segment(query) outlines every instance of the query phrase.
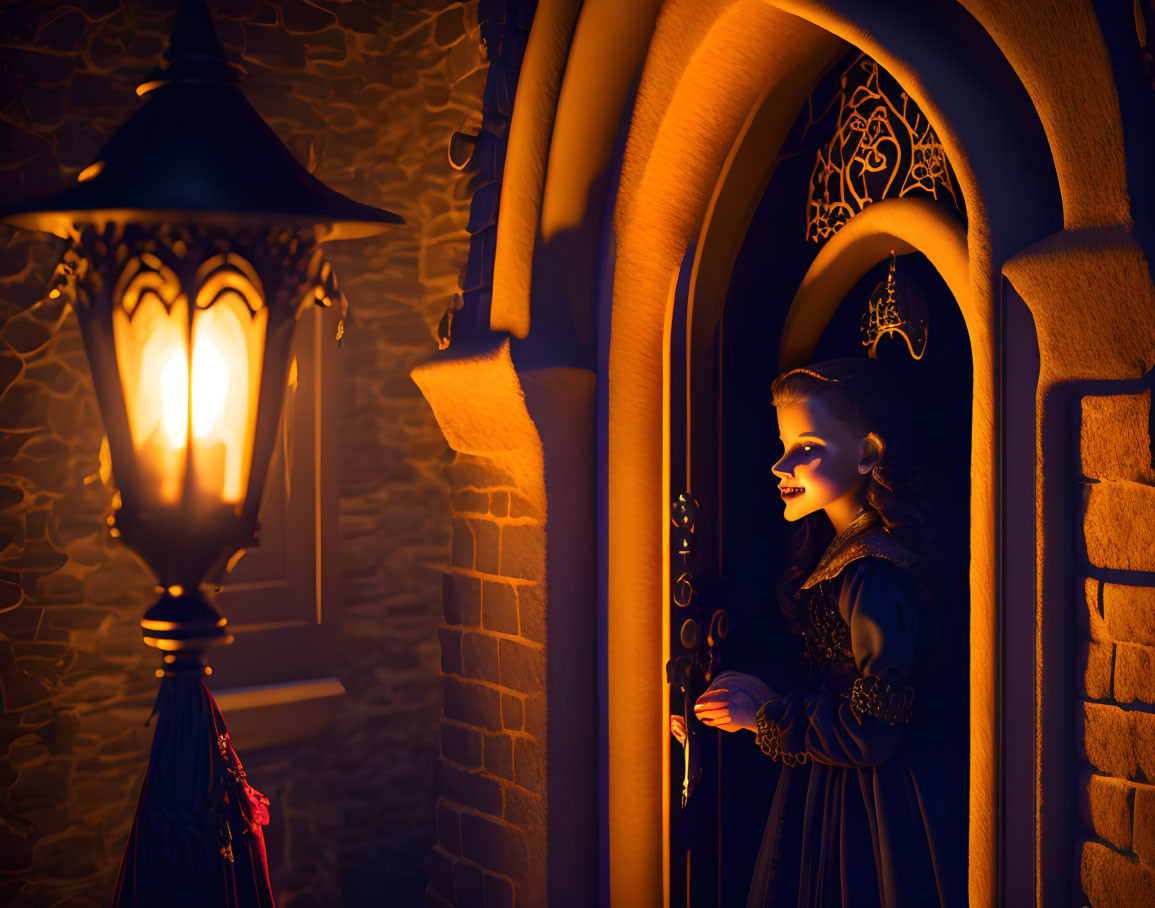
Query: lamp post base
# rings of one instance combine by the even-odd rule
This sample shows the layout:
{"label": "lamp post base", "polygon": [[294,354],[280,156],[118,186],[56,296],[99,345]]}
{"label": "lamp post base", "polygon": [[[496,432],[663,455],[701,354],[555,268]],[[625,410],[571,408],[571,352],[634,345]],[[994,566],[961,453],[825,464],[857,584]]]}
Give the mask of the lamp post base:
{"label": "lamp post base", "polygon": [[166,652],[202,652],[210,646],[230,644],[234,638],[227,632],[227,621],[211,601],[198,591],[174,593],[170,590],[165,592],[142,617],[141,624],[144,643]]}

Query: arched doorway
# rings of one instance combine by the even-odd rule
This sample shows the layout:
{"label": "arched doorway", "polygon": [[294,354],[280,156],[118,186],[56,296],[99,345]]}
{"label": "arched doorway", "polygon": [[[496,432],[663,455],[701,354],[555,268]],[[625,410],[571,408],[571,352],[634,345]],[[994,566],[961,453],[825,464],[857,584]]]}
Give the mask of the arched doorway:
{"label": "arched doorway", "polygon": [[[695,293],[712,292],[693,280],[707,270],[694,248],[685,260],[675,296],[671,337],[670,427],[671,495],[684,487],[699,504],[690,555],[682,558],[683,537],[674,538],[674,574],[690,566],[699,592],[688,607],[675,595],[670,617],[670,658],[678,665],[690,651],[682,644],[686,620],[706,626],[712,613],[725,608],[732,634],[720,647],[721,668],[752,672],[783,693],[799,686],[798,664],[774,594],[792,529],[785,523],[769,466],[781,451],[767,389],[781,368],[830,358],[866,356],[859,329],[871,291],[887,279],[887,246],[898,251],[897,273],[927,302],[933,340],[914,361],[900,342],[879,352],[910,388],[918,423],[908,445],[926,480],[924,506],[934,514],[938,534],[933,553],[943,584],[939,636],[950,639],[956,664],[942,682],[953,688],[948,700],[965,716],[967,665],[971,378],[970,340],[954,293],[967,293],[965,221],[950,167],[941,156],[937,174],[921,167],[917,184],[908,173],[913,145],[922,141],[920,161],[942,151],[922,116],[889,75],[864,55],[853,49],[841,55],[817,81],[778,154],[773,173],[737,250],[724,249],[733,263],[723,300],[689,305]],[[745,895],[778,769],[751,746],[748,734],[725,735],[690,721],[697,731],[694,747],[675,747],[670,793],[670,904],[739,904]],[[848,171],[867,145],[879,155],[871,173],[832,173],[834,186],[826,186],[832,160],[845,154]],[[965,784],[957,793],[957,841],[965,839]],[[681,684],[671,690],[671,711],[681,712]],[[868,119],[876,121],[878,142],[860,129]],[[677,805],[690,777],[695,778],[689,803]],[[952,747],[965,765],[966,733]],[[717,243],[704,231],[700,248],[717,252]],[[822,219],[833,211],[840,217],[833,226]]]}
{"label": "arched doorway", "polygon": [[[599,684],[594,706],[549,722],[549,751],[572,754],[594,738],[598,748],[601,903],[656,905],[667,895],[666,790],[670,774],[664,672],[669,569],[669,435],[663,424],[675,288],[688,247],[695,295],[686,306],[722,305],[732,264],[790,121],[823,67],[851,44],[883,63],[926,112],[952,158],[971,218],[955,295],[968,327],[974,370],[970,519],[972,609],[970,900],[977,905],[998,903],[1000,866],[1012,866],[1040,904],[1070,900],[1076,747],[1098,748],[1140,712],[1086,701],[1086,734],[1068,709],[1083,672],[1072,671],[1073,589],[1084,595],[1077,505],[1071,501],[1070,419],[1081,381],[1126,381],[1117,393],[1134,397],[1145,389],[1132,381],[1151,367],[1150,337],[1135,331],[1126,306],[1154,301],[1146,239],[1137,233],[1142,183],[1127,177],[1143,159],[1124,121],[1141,106],[1127,102],[1121,44],[1135,41],[1120,19],[1086,0],[1041,5],[945,0],[919,5],[831,0],[599,0],[540,3],[516,99],[501,205],[489,327],[527,342],[499,363],[507,408],[482,407],[497,449],[511,449],[504,417],[553,366],[573,369],[574,353],[543,327],[560,311],[597,321],[596,410],[597,641],[588,651],[562,633],[564,657],[596,665]],[[552,761],[547,829],[551,889],[591,875],[582,860],[553,857],[569,854],[572,777]],[[1003,775],[1010,637],[1023,643],[1019,680],[1038,704],[1021,747],[1029,771],[1012,781]],[[1087,841],[1080,874],[1089,895],[1128,867],[1128,857]],[[572,442],[542,438],[530,473],[553,473],[565,488]],[[551,495],[543,542],[553,553],[581,550]],[[573,583],[546,582],[547,612],[571,614]],[[1009,821],[1017,810],[1026,859],[1008,861]],[[446,385],[445,398],[472,407],[478,381]],[[1096,568],[1087,592],[1118,579],[1112,561]],[[475,373],[495,363],[488,350],[463,356]],[[1103,426],[1103,411],[1091,406],[1084,430]],[[1101,506],[1081,529],[1106,530]],[[1092,632],[1106,602],[1087,601]],[[866,233],[903,238],[899,222]],[[1111,481],[1129,481],[1131,465],[1114,465]],[[1013,810],[1007,790],[1024,796]]]}
{"label": "arched doorway", "polygon": [[[648,551],[668,551],[668,533],[661,535],[672,486],[639,481],[639,465],[661,463],[665,445],[652,435],[663,409],[654,367],[668,336],[672,287],[688,244],[698,244],[692,267],[691,333],[697,330],[699,308],[719,305],[740,240],[771,172],[776,151],[818,73],[844,48],[830,31],[851,39],[899,73],[933,121],[952,157],[959,150],[962,195],[981,223],[967,238],[961,305],[975,369],[970,502],[973,671],[971,675],[971,894],[979,903],[994,900],[997,884],[999,749],[997,676],[999,603],[998,496],[998,335],[1001,327],[999,263],[1010,253],[1058,228],[1054,181],[1037,121],[1022,117],[1023,89],[997,52],[979,61],[950,50],[959,23],[934,22],[932,13],[899,29],[885,27],[886,12],[877,13],[874,35],[887,34],[889,44],[870,38],[828,10],[792,10],[812,22],[757,4],[737,4],[712,19],[692,56],[679,59],[670,34],[656,36],[649,53],[680,73],[642,96],[650,118],[635,113],[617,202],[612,324],[608,362],[608,675],[630,692],[630,703],[609,698],[608,790],[609,888],[613,897],[649,899],[645,882],[656,853],[646,817],[666,801],[645,778],[659,759],[665,764],[664,783],[674,774],[665,751],[664,692],[649,687],[666,654],[651,651],[659,620],[640,616],[637,602],[668,602],[668,561],[653,574],[642,564]],[[664,879],[669,879],[671,855],[663,845]],[[613,840],[631,842],[616,860]],[[631,674],[627,661],[653,666]],[[962,83],[970,90],[964,104],[956,88]],[[711,243],[729,232],[730,243]],[[978,110],[976,96],[990,107]]]}

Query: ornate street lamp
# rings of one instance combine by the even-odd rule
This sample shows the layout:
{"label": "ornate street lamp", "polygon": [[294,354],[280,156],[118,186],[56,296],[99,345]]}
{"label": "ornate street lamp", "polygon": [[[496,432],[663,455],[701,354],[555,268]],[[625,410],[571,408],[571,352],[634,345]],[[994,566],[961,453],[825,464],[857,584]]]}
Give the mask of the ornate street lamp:
{"label": "ornate street lamp", "polygon": [[[165,653],[158,719],[149,771],[118,886],[118,904],[271,904],[260,829],[264,801],[248,785],[202,677],[207,646],[231,641],[225,619],[199,585],[212,564],[257,541],[258,513],[282,408],[296,317],[304,306],[342,298],[319,244],[330,239],[369,236],[403,220],[390,212],[355,202],[323,185],[301,166],[243,97],[236,68],[225,60],[203,0],[184,0],[162,65],[137,88],[146,101],[67,190],[0,211],[8,223],[54,234],[69,241],[51,294],[65,294],[77,313],[102,413],[120,502],[112,532],[145,557],[165,591],[141,621],[145,642]],[[195,810],[213,813],[209,838],[196,829]],[[248,834],[250,848],[238,848],[237,837]]]}

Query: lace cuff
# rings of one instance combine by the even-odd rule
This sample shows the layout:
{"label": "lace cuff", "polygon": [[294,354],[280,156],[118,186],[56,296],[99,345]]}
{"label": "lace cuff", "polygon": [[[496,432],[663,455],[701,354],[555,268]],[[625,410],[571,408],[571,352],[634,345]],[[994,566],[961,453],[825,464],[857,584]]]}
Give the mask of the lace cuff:
{"label": "lace cuff", "polygon": [[858,678],[854,682],[849,696],[850,706],[857,720],[861,722],[862,716],[871,716],[887,724],[894,725],[907,723],[912,719],[914,692],[910,686],[902,687],[880,676],[873,675]]}
{"label": "lace cuff", "polygon": [[805,752],[799,753],[784,752],[781,747],[781,730],[777,721],[769,718],[766,713],[766,708],[776,701],[770,700],[761,706],[756,715],[756,741],[762,752],[771,758],[788,766],[802,765],[809,760],[809,756]]}

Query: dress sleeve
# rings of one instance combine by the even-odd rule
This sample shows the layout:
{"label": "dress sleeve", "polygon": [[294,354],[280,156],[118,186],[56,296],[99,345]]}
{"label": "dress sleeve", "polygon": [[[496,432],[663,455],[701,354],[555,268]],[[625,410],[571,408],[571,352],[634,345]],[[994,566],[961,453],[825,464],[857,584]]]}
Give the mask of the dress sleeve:
{"label": "dress sleeve", "polygon": [[882,763],[891,755],[912,712],[913,690],[906,684],[914,660],[917,635],[917,613],[913,598],[896,575],[903,570],[881,559],[870,557],[853,562],[846,570],[838,607],[849,625],[853,655],[859,675],[847,692],[818,692],[798,690],[764,704],[758,714],[758,743],[767,754],[790,765],[810,759],[821,763],[849,766],[867,766]]}

